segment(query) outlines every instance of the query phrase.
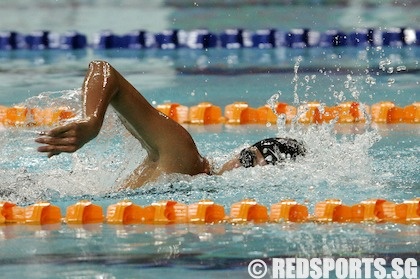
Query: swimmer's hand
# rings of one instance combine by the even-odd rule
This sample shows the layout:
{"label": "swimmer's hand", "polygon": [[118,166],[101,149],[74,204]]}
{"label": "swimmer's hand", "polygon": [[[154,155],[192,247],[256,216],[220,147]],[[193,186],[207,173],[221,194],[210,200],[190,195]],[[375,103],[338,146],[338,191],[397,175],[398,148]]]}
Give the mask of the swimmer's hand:
{"label": "swimmer's hand", "polygon": [[47,153],[49,158],[55,155],[57,155],[63,152],[72,153],[79,149],[85,144],[91,140],[96,137],[99,132],[98,126],[93,119],[88,120],[84,120],[70,123],[63,126],[60,126],[49,131],[40,134],[40,137],[36,138],[35,140],[37,143],[46,144],[41,146],[36,149],[40,152]]}

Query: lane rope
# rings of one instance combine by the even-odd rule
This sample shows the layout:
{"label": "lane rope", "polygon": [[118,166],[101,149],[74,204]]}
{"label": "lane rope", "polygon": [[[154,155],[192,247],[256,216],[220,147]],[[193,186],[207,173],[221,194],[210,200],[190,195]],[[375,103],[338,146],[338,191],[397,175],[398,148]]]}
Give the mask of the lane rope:
{"label": "lane rope", "polygon": [[60,33],[47,30],[43,31],[33,31],[28,34],[23,34],[16,31],[0,31],[0,50],[13,50],[20,49],[33,50],[56,49],[73,50],[90,48],[97,49],[148,49],[152,48],[165,49],[175,49],[180,48],[197,49],[220,48],[232,49],[247,48],[255,48],[264,49],[285,47],[292,48],[321,47],[393,47],[420,46],[420,29],[392,27],[390,28],[358,28],[349,32],[345,32],[338,29],[332,29],[324,31],[319,31],[306,28],[296,28],[288,30],[279,30],[274,28],[253,30],[238,28],[231,28],[218,33],[212,32],[206,29],[182,30],[170,29],[155,33],[144,30],[136,30],[123,34],[117,34],[109,30],[104,30],[94,34],[91,43],[85,34],[77,31],[71,31]]}
{"label": "lane rope", "polygon": [[66,214],[62,216],[60,207],[47,202],[40,202],[22,208],[11,202],[0,202],[0,224],[14,224],[42,225],[66,223],[71,224],[87,224],[98,223],[119,224],[200,224],[230,223],[239,224],[245,223],[292,222],[302,223],[306,222],[327,223],[335,222],[342,223],[378,223],[389,222],[405,224],[420,224],[420,198],[414,198],[397,203],[383,199],[368,199],[353,205],[344,205],[340,199],[329,199],[316,203],[314,212],[310,214],[306,205],[297,202],[293,200],[283,200],[270,206],[270,210],[265,206],[252,199],[247,199],[234,203],[230,207],[230,211],[227,215],[224,207],[210,200],[203,200],[189,205],[171,200],[165,200],[142,206],[136,204],[128,200],[124,200],[108,206],[105,212],[103,207],[86,200],[80,201],[66,208]]}
{"label": "lane rope", "polygon": [[[218,124],[236,125],[245,124],[276,124],[279,120],[279,116],[283,117],[286,124],[295,121],[304,124],[318,124],[334,122],[340,124],[363,123],[370,121],[374,123],[385,123],[390,124],[403,123],[420,124],[420,101],[401,108],[390,101],[381,101],[370,106],[352,101],[340,103],[334,106],[328,106],[319,102],[309,102],[303,105],[295,106],[281,102],[276,102],[272,106],[266,105],[253,109],[247,102],[235,102],[226,106],[223,113],[221,107],[208,102],[203,102],[191,107],[176,103],[168,103],[157,105],[159,111],[181,124],[205,125]],[[77,115],[72,109],[64,107],[36,108],[30,108],[23,106],[5,107],[0,105],[0,126],[11,127],[46,126],[51,126],[72,118]]]}

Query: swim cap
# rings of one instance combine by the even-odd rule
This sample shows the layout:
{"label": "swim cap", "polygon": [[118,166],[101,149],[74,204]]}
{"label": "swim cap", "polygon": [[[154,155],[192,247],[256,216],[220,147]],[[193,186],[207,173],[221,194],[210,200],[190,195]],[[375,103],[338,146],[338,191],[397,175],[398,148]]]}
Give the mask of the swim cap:
{"label": "swim cap", "polygon": [[253,167],[255,162],[256,158],[255,152],[254,152],[248,148],[244,148],[240,153],[239,160],[242,166],[246,168]]}
{"label": "swim cap", "polygon": [[267,164],[275,164],[280,161],[284,161],[286,159],[295,159],[299,155],[304,156],[306,152],[306,148],[304,147],[303,143],[291,138],[268,138],[258,142],[253,145],[255,147],[260,151],[264,158]]}

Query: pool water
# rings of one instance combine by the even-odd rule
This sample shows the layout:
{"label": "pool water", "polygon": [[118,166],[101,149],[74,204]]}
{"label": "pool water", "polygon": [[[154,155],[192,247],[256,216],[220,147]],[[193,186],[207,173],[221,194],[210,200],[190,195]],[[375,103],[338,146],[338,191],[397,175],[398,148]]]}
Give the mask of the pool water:
{"label": "pool water", "polygon": [[[221,176],[169,176],[136,190],[117,191],[118,185],[132,171],[145,155],[139,144],[122,128],[115,114],[110,109],[102,131],[96,139],[74,154],[65,154],[49,159],[36,152],[37,144],[33,141],[42,127],[0,129],[0,197],[23,206],[42,200],[48,200],[62,209],[84,198],[104,207],[128,198],[141,206],[168,199],[190,204],[203,199],[211,199],[229,209],[230,205],[245,198],[252,198],[267,206],[284,199],[293,199],[308,206],[311,213],[315,204],[328,198],[339,198],[346,204],[353,204],[369,198],[383,198],[397,203],[420,196],[420,126],[412,124],[323,125],[319,126],[245,125],[184,126],[192,135],[201,153],[220,165],[243,147],[265,137],[284,135],[296,137],[306,141],[309,155],[283,167],[257,167],[250,169],[237,169]],[[79,51],[28,51],[0,52],[0,104],[9,106],[16,104],[45,107],[64,104],[80,110],[79,91],[89,60],[106,59],[135,85],[153,105],[174,101],[190,107],[206,100],[222,107],[235,101],[245,101],[254,107],[263,106],[274,94],[281,101],[293,104],[297,97],[300,102],[318,101],[331,105],[350,100],[370,105],[387,99],[403,106],[420,100],[418,71],[420,48],[413,46],[400,48],[359,48],[267,49],[153,50],[137,51],[120,50],[102,51],[90,49]],[[158,278],[162,277],[181,278],[248,278],[247,265],[254,258],[269,259],[275,257],[413,257],[419,260],[419,226],[388,223],[376,224],[349,224],[281,223],[277,224],[255,224],[177,225],[157,226],[147,225],[117,226],[104,224],[79,226],[35,226],[11,225],[0,227],[0,272],[14,278]],[[382,26],[381,14],[411,11],[404,17],[394,18],[398,25],[411,26],[418,15],[418,7],[368,6],[359,21],[325,21],[318,9],[329,9],[332,14],[350,14],[359,8],[349,6],[344,8],[340,6],[293,6],[298,14],[286,23],[286,27],[297,27],[306,22],[302,14],[306,14],[322,28],[337,27]],[[291,10],[277,6],[248,6],[213,10],[215,19],[235,10],[227,24],[217,19],[208,23],[215,31],[236,25],[252,28],[267,27],[266,17],[250,23],[243,21],[242,15],[268,13],[268,18],[277,12],[279,16]],[[72,25],[82,31],[78,18],[92,11],[107,13],[112,7],[132,18],[130,1],[118,1],[101,5],[93,1],[74,10],[58,9],[47,1],[46,7],[63,16],[63,22],[57,24],[58,32]],[[154,25],[144,19],[144,26],[154,31],[170,27],[193,28],[197,23],[186,20],[187,15],[204,19],[210,13],[207,9],[161,7],[157,5],[147,9],[158,10],[162,18]],[[98,31],[109,26],[97,19],[86,20],[86,32]],[[115,23],[116,31],[135,29],[126,22]],[[6,29],[18,24],[8,16],[4,20]],[[34,27],[45,28],[45,21],[33,19]],[[22,29],[28,28],[22,18]]]}

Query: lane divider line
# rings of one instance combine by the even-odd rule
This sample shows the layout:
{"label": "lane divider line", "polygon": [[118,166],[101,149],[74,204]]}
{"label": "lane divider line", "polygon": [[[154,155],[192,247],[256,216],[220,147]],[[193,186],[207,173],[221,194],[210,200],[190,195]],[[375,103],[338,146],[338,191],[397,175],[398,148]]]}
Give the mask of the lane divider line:
{"label": "lane divider line", "polygon": [[[420,101],[401,108],[390,101],[381,101],[370,106],[356,102],[341,102],[334,106],[327,106],[319,102],[309,102],[303,105],[295,106],[281,102],[275,103],[273,107],[266,105],[254,109],[247,102],[235,102],[226,106],[223,113],[221,107],[208,102],[202,102],[197,105],[189,107],[176,103],[168,103],[157,105],[158,110],[177,122],[181,124],[206,125],[219,124],[235,125],[248,124],[259,124],[264,125],[268,123],[275,124],[279,121],[279,117],[283,115],[284,121],[288,124],[294,121],[304,124],[318,124],[334,122],[341,124],[352,123],[365,123],[369,119],[374,123],[386,123],[390,124],[403,123],[420,124]],[[0,105],[0,126],[11,127],[40,126],[52,126],[62,121],[72,119],[76,114],[72,109],[64,107],[53,108],[29,108],[22,106],[6,107]]]}
{"label": "lane divider line", "polygon": [[232,223],[237,224],[252,223],[256,224],[263,223],[293,222],[298,223],[310,222],[321,223],[381,223],[388,222],[404,224],[420,224],[420,198],[415,198],[398,203],[383,199],[368,199],[353,205],[344,205],[340,199],[328,199],[315,204],[314,212],[310,214],[306,205],[300,204],[293,200],[283,200],[268,207],[259,203],[253,199],[244,199],[231,205],[228,214],[224,207],[210,200],[202,200],[189,205],[171,200],[164,200],[144,206],[137,205],[127,199],[108,206],[106,210],[102,207],[89,201],[83,200],[67,207],[65,216],[61,216],[61,208],[48,202],[41,202],[25,207],[20,207],[10,201],[0,202],[0,224],[6,225],[11,224],[42,225],[66,223],[71,225],[79,224],[105,223],[114,225],[143,224],[159,225],[168,224],[201,224]]}

